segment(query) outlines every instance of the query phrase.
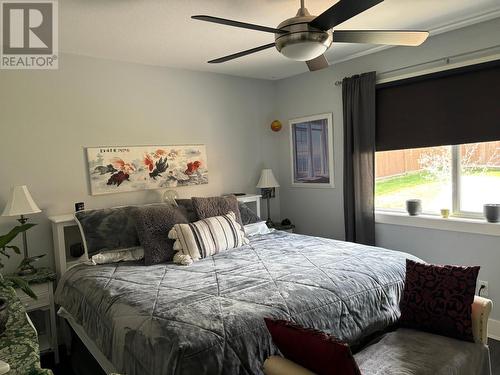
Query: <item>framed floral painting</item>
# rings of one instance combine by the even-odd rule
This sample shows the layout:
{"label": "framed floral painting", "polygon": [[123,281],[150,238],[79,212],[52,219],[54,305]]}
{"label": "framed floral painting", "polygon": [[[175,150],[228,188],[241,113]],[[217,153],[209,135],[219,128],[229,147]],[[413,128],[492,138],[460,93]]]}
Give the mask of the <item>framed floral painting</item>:
{"label": "framed floral painting", "polygon": [[91,195],[96,195],[154,189],[169,188],[183,186],[208,184],[208,169],[205,145],[167,145],[165,146],[118,146],[90,147],[86,148]]}

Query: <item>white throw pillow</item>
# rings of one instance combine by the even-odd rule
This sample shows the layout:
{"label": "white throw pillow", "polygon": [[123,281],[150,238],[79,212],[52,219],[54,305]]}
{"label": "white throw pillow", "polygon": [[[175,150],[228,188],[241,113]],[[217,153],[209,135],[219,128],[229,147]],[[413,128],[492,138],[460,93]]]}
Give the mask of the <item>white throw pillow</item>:
{"label": "white throw pillow", "polygon": [[188,265],[195,261],[218,253],[221,251],[233,248],[241,247],[249,242],[242,227],[236,220],[236,216],[234,212],[230,212],[225,215],[207,218],[190,224],[175,224],[169,233],[169,238],[176,240],[172,248],[177,252],[174,256],[174,263]]}

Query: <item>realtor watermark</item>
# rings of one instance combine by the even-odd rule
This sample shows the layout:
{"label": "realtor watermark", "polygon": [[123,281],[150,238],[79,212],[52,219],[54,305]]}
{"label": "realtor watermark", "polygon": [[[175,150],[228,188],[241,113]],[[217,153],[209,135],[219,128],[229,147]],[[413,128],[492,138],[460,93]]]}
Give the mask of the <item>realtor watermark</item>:
{"label": "realtor watermark", "polygon": [[23,1],[19,0],[0,0],[0,39],[1,43],[0,54],[0,69],[58,69],[58,64],[58,1],[42,0]]}

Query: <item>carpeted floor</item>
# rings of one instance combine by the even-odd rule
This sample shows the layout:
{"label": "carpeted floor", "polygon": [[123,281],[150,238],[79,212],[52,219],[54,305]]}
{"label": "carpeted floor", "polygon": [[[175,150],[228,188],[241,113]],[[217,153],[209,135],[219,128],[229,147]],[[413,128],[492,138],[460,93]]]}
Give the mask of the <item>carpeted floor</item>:
{"label": "carpeted floor", "polygon": [[[42,367],[52,369],[55,375],[78,375],[91,374],[96,375],[105,374],[100,369],[92,368],[87,368],[83,369],[82,365],[87,366],[91,361],[86,357],[89,353],[82,353],[82,357],[78,356],[75,358],[70,358],[64,355],[65,351],[61,349],[61,363],[54,367],[53,354],[47,354],[42,356]],[[492,375],[500,375],[500,341],[489,339],[491,359]]]}
{"label": "carpeted floor", "polygon": [[492,340],[494,339],[489,339],[488,342],[490,349],[491,364],[492,370],[492,375],[500,375],[500,341]]}

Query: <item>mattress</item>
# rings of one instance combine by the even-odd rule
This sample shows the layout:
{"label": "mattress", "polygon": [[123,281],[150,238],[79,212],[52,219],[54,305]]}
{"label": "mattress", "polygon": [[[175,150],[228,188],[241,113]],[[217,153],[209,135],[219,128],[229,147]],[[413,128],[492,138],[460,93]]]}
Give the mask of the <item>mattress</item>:
{"label": "mattress", "polygon": [[384,329],[397,320],[400,314],[398,304],[402,291],[405,274],[405,259],[419,259],[405,253],[340,241],[278,231],[253,237],[248,245],[201,260],[187,267],[168,263],[151,266],[130,262],[95,266],[81,265],[67,271],[59,283],[55,298],[57,303],[69,312],[117,369],[128,375],[145,374],[262,374],[262,364],[268,356],[279,353],[266,330],[263,318],[269,317],[292,320],[299,324],[324,331],[350,343],[355,343],[373,333]]}

